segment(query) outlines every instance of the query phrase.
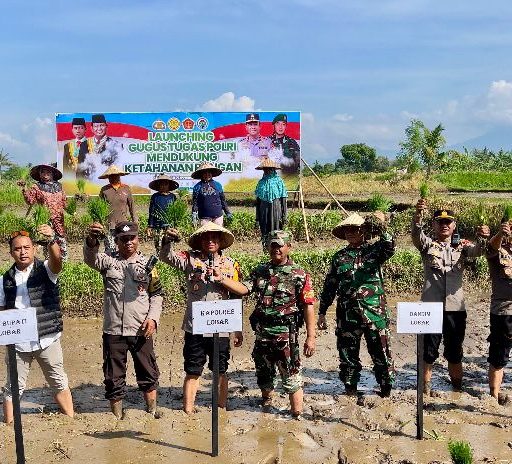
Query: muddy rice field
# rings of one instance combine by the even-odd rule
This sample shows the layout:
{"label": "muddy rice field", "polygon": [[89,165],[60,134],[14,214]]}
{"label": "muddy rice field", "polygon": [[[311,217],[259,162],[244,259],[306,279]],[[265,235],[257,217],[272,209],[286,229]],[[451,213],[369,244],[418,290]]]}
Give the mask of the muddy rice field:
{"label": "muddy rice field", "polygon": [[[129,391],[124,403],[129,412],[124,420],[118,421],[110,414],[108,401],[103,398],[101,334],[102,321],[98,318],[66,318],[62,341],[66,367],[77,413],[73,420],[58,413],[38,366],[32,367],[26,392],[22,400],[23,425],[27,463],[187,463],[266,464],[289,463],[451,463],[447,446],[449,440],[466,440],[470,442],[477,463],[512,463],[512,403],[501,406],[488,395],[487,376],[488,294],[470,293],[468,297],[468,325],[465,344],[465,383],[463,393],[453,393],[449,385],[446,361],[440,360],[435,366],[432,396],[425,399],[423,440],[416,440],[416,340],[414,335],[399,335],[392,326],[392,346],[397,372],[397,385],[390,398],[383,399],[378,396],[369,358],[363,340],[361,350],[363,370],[359,397],[346,397],[338,377],[338,357],[334,332],[334,306],[329,311],[330,328],[317,334],[317,350],[313,358],[303,359],[305,386],[305,409],[301,420],[293,420],[288,413],[288,399],[279,387],[272,408],[261,409],[251,356],[253,338],[248,322],[244,327],[245,339],[242,348],[232,348],[228,409],[220,411],[219,427],[220,439],[219,457],[211,458],[210,372],[205,373],[198,395],[196,413],[188,417],[181,411],[182,361],[183,333],[180,328],[182,307],[162,315],[155,343],[160,371],[159,405],[165,416],[157,421],[144,412],[142,395],[137,391],[132,364],[128,374]],[[16,463],[13,427],[0,424],[0,464]],[[420,299],[418,294],[406,294],[389,302],[395,310],[397,301],[414,301]],[[505,374],[504,390],[512,395],[512,373],[509,364]],[[71,251],[71,259],[80,259],[80,245],[74,245]],[[0,386],[5,382],[5,370],[0,368]],[[252,309],[247,305],[245,320]]]}

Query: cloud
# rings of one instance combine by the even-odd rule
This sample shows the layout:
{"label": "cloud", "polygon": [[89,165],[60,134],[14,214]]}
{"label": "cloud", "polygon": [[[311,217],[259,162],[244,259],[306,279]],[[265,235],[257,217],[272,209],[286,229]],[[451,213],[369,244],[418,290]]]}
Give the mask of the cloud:
{"label": "cloud", "polygon": [[247,96],[243,96],[236,98],[234,92],[227,92],[214,99],[210,100],[202,104],[199,109],[202,111],[254,111],[255,100]]}
{"label": "cloud", "polygon": [[347,122],[353,119],[353,116],[348,114],[342,113],[344,114],[335,114],[332,118],[336,121],[343,122]]}

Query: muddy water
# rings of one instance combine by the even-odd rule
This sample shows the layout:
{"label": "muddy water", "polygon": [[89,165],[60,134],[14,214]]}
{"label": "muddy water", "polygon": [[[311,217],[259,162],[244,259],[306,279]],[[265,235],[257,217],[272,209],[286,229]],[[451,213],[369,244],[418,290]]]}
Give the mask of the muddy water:
{"label": "muddy water", "polygon": [[[371,369],[371,363],[363,344],[361,354],[364,367],[360,388],[362,395],[356,399],[343,395],[337,372],[338,363],[335,339],[331,329],[318,335],[316,356],[304,361],[305,393],[305,414],[301,421],[292,420],[288,413],[288,399],[279,388],[272,407],[263,411],[258,403],[259,396],[250,355],[253,339],[248,333],[242,348],[232,350],[229,408],[220,414],[220,457],[210,458],[210,375],[206,373],[197,398],[197,413],[188,418],[181,411],[182,353],[181,316],[171,314],[163,316],[156,342],[161,381],[159,402],[165,414],[161,420],[154,420],[144,412],[141,394],[137,390],[131,365],[128,376],[129,389],[125,402],[129,415],[122,421],[114,420],[103,394],[101,367],[101,319],[66,319],[63,340],[66,366],[78,414],[73,421],[55,412],[50,393],[37,366],[33,366],[27,391],[22,403],[27,462],[122,463],[251,463],[258,464],[285,463],[339,463],[344,456],[352,463],[450,462],[447,447],[448,439],[464,439],[470,441],[477,462],[512,463],[512,406],[500,406],[486,394],[487,298],[471,299],[466,342],[466,392],[457,394],[450,391],[445,363],[436,364],[434,378],[435,396],[425,400],[425,440],[415,440],[415,336],[394,335],[392,343],[397,370],[397,388],[389,399],[382,399],[375,394],[376,385]],[[15,462],[13,427],[0,426],[0,464]],[[505,389],[512,393],[510,364],[505,379]],[[1,370],[0,381],[2,385],[6,374]]]}

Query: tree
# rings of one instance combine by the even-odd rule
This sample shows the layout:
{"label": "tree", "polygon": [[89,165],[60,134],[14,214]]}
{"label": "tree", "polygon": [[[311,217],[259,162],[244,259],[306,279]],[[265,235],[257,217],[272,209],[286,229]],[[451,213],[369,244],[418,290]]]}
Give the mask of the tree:
{"label": "tree", "polygon": [[0,149],[0,178],[1,180],[3,168],[7,168],[12,166],[15,164],[10,160],[10,156],[7,152],[6,154],[3,149]]}
{"label": "tree", "polygon": [[426,127],[422,121],[413,118],[410,124],[405,130],[405,140],[399,143],[400,147],[400,153],[397,157],[398,163],[409,169],[420,161],[426,169],[426,176],[430,177],[432,170],[436,168],[446,155],[441,151],[444,147],[446,142],[442,134],[444,128],[441,123],[432,130]]}
{"label": "tree", "polygon": [[353,144],[344,145],[339,149],[343,159],[338,159],[336,162],[336,168],[347,172],[370,172],[375,170],[377,158],[377,153],[375,149],[363,143],[359,143]]}

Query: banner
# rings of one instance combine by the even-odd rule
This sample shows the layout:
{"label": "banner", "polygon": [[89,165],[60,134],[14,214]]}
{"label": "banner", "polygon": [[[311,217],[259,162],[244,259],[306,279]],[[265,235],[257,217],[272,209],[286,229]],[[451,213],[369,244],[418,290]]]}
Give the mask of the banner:
{"label": "banner", "polygon": [[109,181],[97,178],[113,164],[130,174],[122,177],[122,181],[130,186],[134,194],[151,194],[148,183],[160,174],[166,174],[176,180],[181,188],[191,188],[197,181],[189,176],[204,162],[209,162],[222,170],[222,174],[215,178],[223,187],[226,192],[253,192],[263,172],[255,169],[266,156],[281,165],[280,173],[290,191],[297,190],[300,171],[300,113],[292,111],[276,112],[182,112],[160,113],[66,113],[56,114],[56,128],[58,148],[57,166],[63,173],[63,187],[68,194],[77,192],[76,180],[83,179],[86,193],[95,194]]}

